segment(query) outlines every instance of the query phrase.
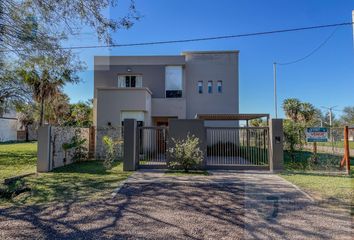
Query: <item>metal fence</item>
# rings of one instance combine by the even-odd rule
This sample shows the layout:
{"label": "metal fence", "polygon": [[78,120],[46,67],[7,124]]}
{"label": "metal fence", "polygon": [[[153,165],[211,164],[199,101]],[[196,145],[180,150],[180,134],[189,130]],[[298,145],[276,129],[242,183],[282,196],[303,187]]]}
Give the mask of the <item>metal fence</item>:
{"label": "metal fence", "polygon": [[167,159],[167,149],[168,127],[138,127],[138,138],[139,160],[139,166],[162,166],[166,165]]}
{"label": "metal fence", "polygon": [[232,166],[243,165],[264,166],[268,165],[269,151],[269,132],[268,127],[207,127],[207,165],[212,166]]}
{"label": "metal fence", "polygon": [[[344,155],[344,127],[333,127],[331,128],[327,128],[328,134],[328,142],[316,142],[318,143],[307,142],[305,134],[300,134],[300,141],[302,146],[298,146],[292,158],[286,159],[287,163],[291,169],[312,170],[333,171],[337,171],[342,169],[339,167]],[[350,155],[353,156],[354,152],[354,139],[351,139],[350,136],[354,134],[354,131],[349,130],[349,137],[350,151]],[[287,155],[290,155],[289,151]]]}

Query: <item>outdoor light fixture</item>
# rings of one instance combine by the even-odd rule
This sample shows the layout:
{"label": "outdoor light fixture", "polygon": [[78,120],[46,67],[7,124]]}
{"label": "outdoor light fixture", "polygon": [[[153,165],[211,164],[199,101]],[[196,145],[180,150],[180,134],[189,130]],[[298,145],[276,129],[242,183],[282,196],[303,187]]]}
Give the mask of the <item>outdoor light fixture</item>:
{"label": "outdoor light fixture", "polygon": [[127,68],[127,72],[131,72],[132,71],[131,68]]}

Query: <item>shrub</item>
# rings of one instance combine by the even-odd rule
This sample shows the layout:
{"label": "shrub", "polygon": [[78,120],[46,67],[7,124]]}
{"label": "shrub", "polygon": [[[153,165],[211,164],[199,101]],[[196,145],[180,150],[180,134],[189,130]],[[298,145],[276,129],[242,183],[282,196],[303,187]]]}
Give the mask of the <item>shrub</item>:
{"label": "shrub", "polygon": [[116,141],[115,141],[110,137],[106,135],[104,137],[103,135],[102,141],[105,147],[106,151],[106,156],[105,156],[103,164],[106,169],[111,169],[114,162],[115,161],[118,159],[117,146],[118,145],[122,144],[123,140],[119,139]]}
{"label": "shrub", "polygon": [[73,151],[72,159],[75,161],[80,161],[87,158],[87,154],[88,150],[87,149],[84,145],[86,143],[86,139],[83,139],[80,134],[80,130],[78,129],[75,130],[75,135],[71,138],[70,142],[63,143],[62,146],[62,147],[64,151],[64,157],[63,161],[65,166],[67,159],[67,154],[70,150],[74,150]]}
{"label": "shrub", "polygon": [[203,153],[199,147],[199,139],[193,135],[191,136],[188,134],[186,139],[180,140],[172,139],[173,146],[168,149],[169,154],[171,159],[168,163],[169,168],[182,169],[187,172],[191,169],[195,168],[202,162],[203,158]]}
{"label": "shrub", "polygon": [[302,146],[304,142],[304,127],[299,123],[289,120],[285,120],[284,123],[284,130],[285,144],[285,148],[289,153],[291,157],[292,160],[295,160],[295,155],[296,151],[301,150]]}

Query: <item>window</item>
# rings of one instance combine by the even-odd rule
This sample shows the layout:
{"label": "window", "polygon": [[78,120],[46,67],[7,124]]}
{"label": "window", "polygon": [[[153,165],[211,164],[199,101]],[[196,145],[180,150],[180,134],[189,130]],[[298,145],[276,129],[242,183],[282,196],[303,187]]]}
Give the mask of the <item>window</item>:
{"label": "window", "polygon": [[182,66],[166,66],[165,71],[165,82],[166,98],[181,98],[182,96],[182,87],[183,71]]}
{"label": "window", "polygon": [[212,93],[212,88],[213,86],[212,81],[208,81],[208,93]]}
{"label": "window", "polygon": [[222,93],[222,82],[220,79],[217,83],[217,91],[218,93]]}
{"label": "window", "polygon": [[121,88],[138,88],[142,87],[142,76],[140,75],[119,75],[118,78],[118,87]]}
{"label": "window", "polygon": [[203,81],[198,81],[198,93],[201,94],[203,93]]}

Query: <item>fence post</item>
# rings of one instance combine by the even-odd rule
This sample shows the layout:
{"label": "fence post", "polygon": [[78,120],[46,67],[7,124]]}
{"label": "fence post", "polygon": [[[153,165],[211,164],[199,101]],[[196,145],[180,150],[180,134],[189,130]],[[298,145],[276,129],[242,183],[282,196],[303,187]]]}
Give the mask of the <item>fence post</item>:
{"label": "fence post", "polygon": [[45,125],[38,128],[38,135],[37,156],[37,172],[48,172],[52,170],[51,161],[51,126],[49,125]]}
{"label": "fence post", "polygon": [[92,159],[95,157],[95,139],[96,135],[95,133],[96,131],[94,126],[91,126],[89,129],[89,147],[88,156],[91,160]]}
{"label": "fence post", "polygon": [[124,151],[123,170],[126,171],[135,171],[137,166],[138,161],[137,144],[137,121],[134,119],[125,119],[124,122]]}
{"label": "fence post", "polygon": [[269,163],[270,171],[273,172],[278,172],[283,170],[284,161],[283,150],[283,135],[284,137],[283,128],[283,119],[271,119],[269,123],[269,131],[270,135],[269,148],[270,146],[269,153]]}
{"label": "fence post", "polygon": [[344,164],[345,162],[346,166],[347,174],[350,175],[350,159],[349,142],[349,128],[350,127],[346,126],[344,128],[344,156],[341,162],[341,168]]}

